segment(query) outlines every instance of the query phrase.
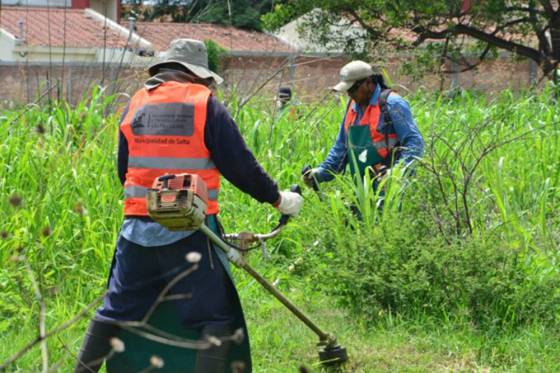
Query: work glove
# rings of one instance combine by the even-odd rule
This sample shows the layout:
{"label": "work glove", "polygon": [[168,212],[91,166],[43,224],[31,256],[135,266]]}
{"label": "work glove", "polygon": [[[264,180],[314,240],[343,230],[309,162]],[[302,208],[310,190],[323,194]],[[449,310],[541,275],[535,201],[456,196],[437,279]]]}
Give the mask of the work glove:
{"label": "work glove", "polygon": [[280,212],[281,214],[291,216],[296,216],[300,212],[303,202],[303,197],[299,194],[294,192],[288,191],[280,191],[280,202],[276,207]]}
{"label": "work glove", "polygon": [[321,169],[317,168],[311,168],[303,174],[303,180],[306,185],[311,188],[316,189],[318,188],[318,182],[317,177]]}

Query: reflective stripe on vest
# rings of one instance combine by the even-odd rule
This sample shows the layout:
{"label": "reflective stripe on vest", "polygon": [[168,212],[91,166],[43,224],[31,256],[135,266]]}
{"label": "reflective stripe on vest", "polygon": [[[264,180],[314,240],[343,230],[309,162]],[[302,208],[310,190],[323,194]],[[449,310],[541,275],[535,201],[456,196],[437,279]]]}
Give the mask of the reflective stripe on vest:
{"label": "reflective stripe on vest", "polygon": [[128,167],[141,168],[176,169],[201,170],[212,169],[216,167],[210,159],[198,158],[183,158],[161,157],[129,157],[128,163]]}
{"label": "reflective stripe on vest", "polygon": [[[358,125],[369,125],[370,133],[373,146],[374,146],[381,158],[387,159],[398,142],[397,134],[393,132],[388,133],[387,136],[377,130],[380,116],[380,110],[379,105],[369,105],[362,117]],[[357,117],[357,112],[353,109],[354,105],[354,100],[348,105],[348,110],[346,114],[344,126],[347,136],[349,127],[349,126],[354,125]]]}
{"label": "reflective stripe on vest", "polygon": [[220,187],[220,175],[211,159],[210,154],[204,143],[204,136],[206,121],[207,104],[211,91],[202,85],[169,81],[152,90],[142,89],[132,97],[127,114],[121,124],[120,128],[128,143],[129,157],[125,184],[124,214],[129,215],[144,216],[148,215],[145,197],[155,178],[168,173],[191,173],[199,175],[206,183],[209,195],[207,214],[216,214],[219,210],[217,201]]}

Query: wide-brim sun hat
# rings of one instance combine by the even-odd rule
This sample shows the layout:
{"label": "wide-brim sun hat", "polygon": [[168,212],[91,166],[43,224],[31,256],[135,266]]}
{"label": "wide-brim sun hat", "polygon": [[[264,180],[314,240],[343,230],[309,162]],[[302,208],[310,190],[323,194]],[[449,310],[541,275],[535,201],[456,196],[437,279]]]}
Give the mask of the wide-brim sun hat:
{"label": "wide-brim sun hat", "polygon": [[205,44],[201,41],[193,39],[175,39],[170,43],[170,47],[165,53],[162,61],[153,64],[147,69],[150,76],[157,74],[158,70],[167,65],[175,63],[182,65],[198,77],[205,79],[212,78],[216,84],[220,84],[224,81],[219,75],[209,69],[208,64],[207,50]]}
{"label": "wide-brim sun hat", "polygon": [[342,67],[340,71],[340,82],[331,88],[333,90],[339,92],[346,92],[358,81],[369,77],[375,74],[375,73],[371,65],[363,61],[357,60],[350,62]]}

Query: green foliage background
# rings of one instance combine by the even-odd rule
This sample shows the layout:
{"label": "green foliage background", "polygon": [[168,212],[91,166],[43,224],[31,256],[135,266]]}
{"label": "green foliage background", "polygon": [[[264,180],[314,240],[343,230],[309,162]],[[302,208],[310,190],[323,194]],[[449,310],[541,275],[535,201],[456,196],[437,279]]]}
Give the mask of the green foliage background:
{"label": "green foliage background", "polygon": [[[354,54],[384,58],[394,55],[396,50],[406,51],[416,56],[416,64],[420,65],[419,71],[428,68],[437,60],[459,65],[448,69],[461,71],[479,60],[491,59],[499,51],[510,53],[515,56],[534,61],[543,75],[558,84],[557,74],[558,66],[557,61],[560,50],[560,40],[556,37],[548,38],[546,34],[559,35],[560,31],[557,4],[550,1],[493,0],[481,1],[448,0],[432,1],[402,1],[398,2],[371,0],[314,0],[293,0],[276,4],[272,11],[262,16],[264,28],[273,31],[294,20],[299,20],[299,29],[307,40],[323,46],[327,45],[333,50],[344,50],[349,56]],[[333,30],[332,26],[341,24],[346,25]],[[348,31],[360,28],[360,33]],[[415,65],[409,64],[408,70]],[[467,64],[465,59],[472,61]],[[439,49],[439,55],[435,53]]]}
{"label": "green foliage background", "polygon": [[126,2],[123,8],[123,13],[124,17],[133,16],[142,21],[151,21],[164,20],[174,22],[207,23],[223,25],[230,25],[242,29],[262,31],[261,15],[271,11],[274,3],[281,3],[285,1],[281,0],[231,0],[227,1],[205,0],[198,1],[178,0],[160,0],[151,5],[147,6],[139,1],[133,0]]}
{"label": "green foliage background", "polygon": [[[487,366],[502,369],[558,369],[560,310],[560,286],[558,213],[560,174],[560,111],[548,92],[515,96],[507,92],[489,99],[469,92],[453,98],[420,93],[408,98],[426,141],[425,159],[416,165],[415,173],[404,177],[398,167],[385,182],[384,209],[375,208],[380,198],[366,185],[354,182],[345,174],[322,186],[322,201],[311,190],[305,190],[305,209],[268,248],[272,258],[269,262],[253,254],[251,263],[328,328],[336,329],[342,341],[352,345],[357,371],[381,371],[386,357],[367,348],[371,342],[393,354],[385,341],[395,341],[396,335],[426,335],[430,348],[418,354],[444,360],[447,368],[454,370],[449,355],[468,360],[469,366]],[[104,115],[113,100],[96,91],[75,109],[61,102],[53,107],[33,107],[20,111],[5,111],[0,118],[0,177],[1,197],[0,284],[3,296],[0,302],[0,363],[36,335],[38,306],[24,263],[29,262],[46,300],[48,330],[73,316],[102,291],[122,218],[122,192],[115,170],[118,113]],[[285,188],[300,181],[300,170],[306,163],[317,164],[327,155],[343,115],[344,100],[299,107],[297,120],[286,114],[270,115],[272,103],[262,100],[242,109],[236,119],[247,142],[265,169]],[[278,318],[285,312],[249,278],[237,272],[237,285],[248,315],[258,372],[295,370],[294,361],[310,364],[314,360],[313,339],[309,332],[289,316]],[[221,219],[227,231],[268,231],[277,221],[278,213],[268,205],[260,205],[225,181],[221,195]],[[85,321],[49,341],[53,355],[70,367],[72,359],[64,350],[78,351]],[[15,370],[29,371],[41,366],[36,350],[19,361]],[[364,219],[358,220],[349,211],[349,205],[359,206]],[[237,112],[236,100],[229,100],[232,114]],[[491,144],[501,144],[480,159]],[[449,340],[457,332],[463,342]],[[417,369],[432,370],[428,362]]]}
{"label": "green foliage background", "polygon": [[221,68],[220,63],[221,58],[223,57],[226,51],[225,49],[215,42],[211,40],[205,40],[204,42],[206,46],[208,55],[208,66],[211,71],[218,73],[220,73]]}

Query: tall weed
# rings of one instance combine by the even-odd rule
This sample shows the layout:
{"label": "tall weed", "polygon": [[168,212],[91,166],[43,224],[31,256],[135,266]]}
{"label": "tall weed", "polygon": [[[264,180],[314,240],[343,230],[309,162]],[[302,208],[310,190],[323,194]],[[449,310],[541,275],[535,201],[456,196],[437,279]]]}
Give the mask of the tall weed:
{"label": "tall weed", "polygon": [[[335,295],[339,302],[373,323],[381,315],[394,314],[465,320],[487,330],[514,328],[525,323],[560,324],[560,291],[558,214],[560,171],[560,109],[550,101],[551,93],[515,97],[507,93],[491,99],[467,94],[450,99],[419,94],[409,99],[427,145],[424,160],[416,162],[414,175],[403,176],[402,169],[383,182],[384,194],[372,191],[369,180],[357,182],[342,174],[331,183],[322,185],[321,199],[310,190],[304,190],[305,208],[269,249],[274,260],[258,265],[287,283],[293,275],[302,277],[311,287]],[[50,303],[64,303],[65,314],[72,314],[102,290],[122,216],[122,189],[116,176],[115,159],[118,114],[106,116],[107,106],[115,99],[95,90],[91,98],[72,108],[61,102],[48,108],[32,107],[16,112],[5,111],[0,118],[0,176],[1,198],[0,283],[4,297],[0,304],[0,332],[32,321],[38,311],[28,281],[14,255],[26,255]],[[273,109],[273,102],[258,98],[238,111],[239,103],[234,96],[229,103],[246,141],[262,165],[284,189],[300,181],[300,171],[305,164],[316,165],[324,159],[334,141],[346,105],[342,98],[280,112]],[[270,206],[259,204],[224,180],[220,217],[227,231],[247,230],[266,231],[275,225],[279,215]],[[46,318],[49,325],[61,320]],[[360,219],[350,210],[357,207]]]}

